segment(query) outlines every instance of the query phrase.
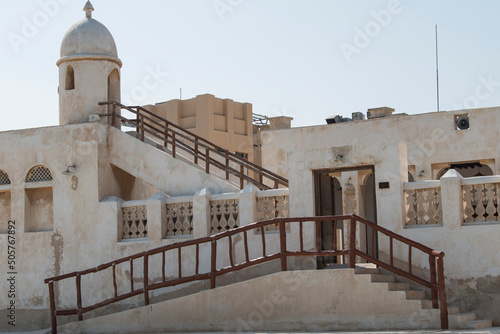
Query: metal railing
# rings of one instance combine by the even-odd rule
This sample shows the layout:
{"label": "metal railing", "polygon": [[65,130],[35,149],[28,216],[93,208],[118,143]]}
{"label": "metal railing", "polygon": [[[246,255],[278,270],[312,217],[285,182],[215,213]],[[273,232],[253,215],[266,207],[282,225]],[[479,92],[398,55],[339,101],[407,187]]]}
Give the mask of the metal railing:
{"label": "metal railing", "polygon": [[[281,271],[287,271],[287,257],[307,256],[311,257],[324,256],[347,256],[350,269],[355,267],[356,257],[359,257],[397,274],[412,280],[431,290],[433,308],[440,308],[441,328],[448,329],[448,318],[443,263],[444,253],[437,251],[383,228],[356,215],[308,217],[300,218],[277,218],[244,226],[211,236],[164,246],[107,263],[94,268],[49,278],[44,281],[49,288],[52,328],[52,333],[57,333],[57,316],[77,315],[79,320],[83,320],[83,314],[116,302],[143,294],[145,306],[150,304],[150,292],[157,289],[174,286],[190,282],[209,280],[211,289],[216,287],[217,277],[229,273],[274,260],[281,261]],[[336,231],[340,223],[349,226],[348,247],[344,247],[334,240],[332,250],[321,250],[320,241],[316,237],[316,244],[306,250],[304,241],[305,223],[312,223],[316,225],[316,232],[323,222],[332,222]],[[109,269],[112,269],[112,281],[108,285],[113,287],[114,295],[110,298],[85,307],[82,302],[82,277]],[[389,238],[389,260],[385,261],[376,258],[355,246],[360,237],[361,225],[372,228],[379,237],[384,236]],[[76,307],[69,309],[57,309],[55,295],[55,283],[68,279],[75,279],[76,297]],[[429,264],[428,273],[423,278],[412,273],[412,255],[413,251],[419,251],[428,256]],[[279,225],[279,250],[268,255],[268,251],[273,245],[266,241],[266,233],[256,233],[259,229],[275,224]],[[408,246],[408,269],[395,267],[393,246],[396,241]],[[129,291],[118,293],[118,283],[116,269],[117,265],[128,262],[130,266],[129,273]],[[195,259],[190,259],[194,264],[194,274],[183,275],[182,259],[183,249],[188,253],[185,247],[195,247]],[[287,239],[295,235],[285,229],[287,224],[298,224],[298,241],[294,250],[287,248]],[[177,278],[169,278],[166,274],[166,261],[167,255],[177,259]],[[237,262],[233,245],[237,234],[243,235],[243,254],[238,254],[241,261]],[[249,250],[249,238],[261,239],[261,256],[250,256],[251,252],[255,254],[255,250]],[[204,244],[209,249],[210,269],[203,271],[199,257],[208,253],[200,251]],[[217,265],[221,251],[217,246],[222,244],[227,246],[228,266]],[[161,277],[154,281],[149,274],[152,265],[159,266],[161,262]],[[142,277],[134,277],[134,260],[142,260],[143,266]],[[154,262],[149,259],[155,255],[161,255],[161,261]],[[133,283],[142,280],[142,288],[137,288]]]}
{"label": "metal railing", "polygon": [[[110,102],[100,102],[99,105],[106,105],[110,106],[110,112],[106,116],[111,117],[111,124],[115,125],[118,121],[123,124],[131,125],[135,127],[140,140],[144,141],[147,135],[158,140],[166,148],[171,150],[171,154],[175,159],[178,150],[182,150],[188,156],[182,155],[186,158],[191,158],[193,163],[197,165],[201,163],[205,169],[205,173],[209,173],[213,168],[223,173],[226,180],[230,180],[231,174],[239,180],[240,189],[243,189],[246,183],[251,183],[263,190],[275,188],[276,190],[279,186],[288,187],[288,180],[221,147],[214,144],[207,140],[157,115],[146,109],[139,106],[126,106],[114,101]],[[136,115],[136,119],[127,119],[117,112],[116,108],[124,109]]]}

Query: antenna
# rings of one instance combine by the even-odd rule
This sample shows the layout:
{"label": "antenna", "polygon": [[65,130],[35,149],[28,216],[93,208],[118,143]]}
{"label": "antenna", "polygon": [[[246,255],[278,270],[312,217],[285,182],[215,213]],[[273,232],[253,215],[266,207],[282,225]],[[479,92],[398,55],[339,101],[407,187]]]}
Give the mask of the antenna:
{"label": "antenna", "polygon": [[182,88],[180,88],[180,100],[182,100]]}
{"label": "antenna", "polygon": [[436,79],[437,99],[437,109],[438,113],[440,111],[439,94],[439,72],[438,65],[439,67],[438,60],[438,27],[436,23],[435,28],[435,39],[436,59]]}

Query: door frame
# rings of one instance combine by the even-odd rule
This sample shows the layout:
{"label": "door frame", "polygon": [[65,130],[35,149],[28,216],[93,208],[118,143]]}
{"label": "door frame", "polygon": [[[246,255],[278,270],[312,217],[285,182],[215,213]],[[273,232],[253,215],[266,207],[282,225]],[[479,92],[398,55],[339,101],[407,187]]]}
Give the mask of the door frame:
{"label": "door frame", "polygon": [[[327,174],[352,171],[370,171],[373,177],[374,183],[375,185],[375,166],[371,165],[367,166],[350,167],[340,168],[333,168],[313,170],[314,189],[314,196],[315,216],[321,216],[322,208],[321,176]],[[321,250],[324,246],[324,238],[322,228],[323,222],[316,222],[316,231],[315,235],[316,239],[316,247]],[[373,191],[374,219],[374,223],[377,224],[376,188],[374,185]],[[319,257],[317,262],[318,264],[318,268],[322,268],[325,264],[323,257]],[[377,257],[378,249],[378,240],[375,240],[375,257]],[[372,241],[370,236],[368,239],[368,231],[365,232],[367,233],[365,243],[368,250],[368,240]],[[337,258],[336,262],[339,264],[345,263],[345,260]],[[364,205],[366,205],[366,188],[363,194],[364,198]],[[341,236],[344,237],[343,226],[336,228],[338,229],[342,229]],[[331,211],[335,212],[335,204],[333,202]],[[367,181],[369,176],[368,175],[366,179]],[[357,190],[360,191],[361,187]],[[367,184],[363,184],[364,187]],[[333,193],[331,197],[333,198]]]}

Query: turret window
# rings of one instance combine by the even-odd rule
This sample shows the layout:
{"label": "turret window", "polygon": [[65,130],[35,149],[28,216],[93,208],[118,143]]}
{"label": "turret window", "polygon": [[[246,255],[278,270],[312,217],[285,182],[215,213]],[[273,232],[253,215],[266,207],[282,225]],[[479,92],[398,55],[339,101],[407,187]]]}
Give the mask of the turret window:
{"label": "turret window", "polygon": [[69,65],[66,70],[65,87],[66,90],[71,90],[75,89],[75,82],[74,71],[73,67]]}

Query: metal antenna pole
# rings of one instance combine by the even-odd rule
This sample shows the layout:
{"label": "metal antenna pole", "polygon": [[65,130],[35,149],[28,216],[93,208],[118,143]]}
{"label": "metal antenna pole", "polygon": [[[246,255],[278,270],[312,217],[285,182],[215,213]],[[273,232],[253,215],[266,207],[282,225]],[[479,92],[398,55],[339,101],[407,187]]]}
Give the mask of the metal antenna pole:
{"label": "metal antenna pole", "polygon": [[437,87],[436,85],[437,93],[437,109],[438,113],[440,111],[439,92],[439,79],[438,60],[438,28],[436,23],[435,28],[435,34],[436,52],[436,81]]}

